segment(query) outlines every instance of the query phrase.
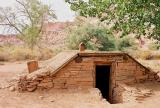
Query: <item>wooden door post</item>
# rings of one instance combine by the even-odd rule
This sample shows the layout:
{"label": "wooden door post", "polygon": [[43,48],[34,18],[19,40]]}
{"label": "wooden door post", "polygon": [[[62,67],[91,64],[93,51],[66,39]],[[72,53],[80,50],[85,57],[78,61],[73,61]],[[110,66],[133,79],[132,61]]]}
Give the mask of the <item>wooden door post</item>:
{"label": "wooden door post", "polygon": [[37,70],[38,68],[38,61],[31,61],[27,62],[27,64],[29,73],[31,73]]}

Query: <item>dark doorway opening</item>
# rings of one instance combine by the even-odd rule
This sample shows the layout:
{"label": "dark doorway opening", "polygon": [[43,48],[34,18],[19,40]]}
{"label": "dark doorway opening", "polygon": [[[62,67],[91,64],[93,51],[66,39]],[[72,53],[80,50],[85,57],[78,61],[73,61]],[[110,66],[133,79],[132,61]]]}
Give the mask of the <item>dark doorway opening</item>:
{"label": "dark doorway opening", "polygon": [[99,88],[100,92],[101,91],[103,98],[104,98],[108,101],[110,101],[110,96],[109,98],[110,94],[109,96],[110,92],[109,94],[110,88],[110,74],[111,66],[107,65],[97,65],[96,68],[96,88]]}

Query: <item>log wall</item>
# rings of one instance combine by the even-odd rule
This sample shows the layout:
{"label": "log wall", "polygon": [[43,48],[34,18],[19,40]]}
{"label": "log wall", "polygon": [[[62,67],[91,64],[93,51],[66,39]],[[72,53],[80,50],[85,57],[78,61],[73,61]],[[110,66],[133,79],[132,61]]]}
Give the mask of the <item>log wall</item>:
{"label": "log wall", "polygon": [[111,65],[111,79],[110,92],[111,100],[115,103],[123,101],[118,98],[120,98],[123,91],[119,89],[119,84],[123,83],[128,84],[142,82],[149,80],[150,76],[149,78],[148,70],[129,57],[125,58],[124,57],[123,55],[119,55],[115,56],[109,55],[111,56],[95,57],[90,57],[80,56],[73,60],[61,69],[55,74],[51,75],[52,71],[51,70],[47,73],[49,74],[40,75],[33,79],[31,78],[27,79],[27,77],[25,77],[21,78],[18,84],[19,90],[22,91],[33,91],[37,89],[48,89],[52,88],[57,89],[86,89],[95,87],[95,66],[98,64],[106,64]]}

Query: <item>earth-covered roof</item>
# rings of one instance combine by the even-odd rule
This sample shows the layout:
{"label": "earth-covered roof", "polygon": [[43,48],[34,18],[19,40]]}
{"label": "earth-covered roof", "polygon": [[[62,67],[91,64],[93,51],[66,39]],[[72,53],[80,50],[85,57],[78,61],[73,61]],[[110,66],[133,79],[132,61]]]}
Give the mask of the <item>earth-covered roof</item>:
{"label": "earth-covered roof", "polygon": [[47,74],[52,75],[54,75],[56,73],[62,68],[66,65],[71,61],[77,57],[79,56],[84,57],[93,57],[91,56],[98,57],[112,55],[112,56],[114,55],[118,56],[119,55],[124,55],[130,58],[140,65],[146,69],[150,71],[147,67],[143,65],[132,57],[126,53],[122,52],[117,52],[113,51],[115,52],[101,51],[103,52],[95,51],[86,51],[82,52],[76,51],[72,50],[74,51],[65,51],[58,54],[54,57],[47,61],[49,63],[45,63],[47,64],[43,67],[34,72],[27,75],[27,78],[36,78],[38,76],[42,75],[42,76]]}

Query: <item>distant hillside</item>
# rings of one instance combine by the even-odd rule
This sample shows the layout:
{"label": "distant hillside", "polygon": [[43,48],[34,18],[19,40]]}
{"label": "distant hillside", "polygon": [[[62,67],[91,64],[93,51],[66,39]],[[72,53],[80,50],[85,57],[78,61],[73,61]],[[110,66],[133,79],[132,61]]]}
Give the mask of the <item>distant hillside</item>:
{"label": "distant hillside", "polygon": [[42,34],[43,35],[40,43],[42,44],[41,46],[45,47],[49,47],[56,48],[63,47],[65,43],[66,36],[65,29],[73,23],[69,22],[59,22],[51,23],[53,22],[49,22],[45,24],[43,29]]}
{"label": "distant hillside", "polygon": [[21,42],[21,40],[17,38],[15,34],[10,34],[6,35],[0,34],[0,45],[11,44],[21,45],[24,44],[22,40]]}
{"label": "distant hillside", "polygon": [[[65,39],[66,37],[65,32],[65,28],[69,26],[69,25],[73,23],[69,22],[46,22],[43,27],[42,34],[42,39],[41,37],[40,42],[41,46],[46,47],[50,47],[54,48],[63,47],[64,45]],[[17,38],[15,34],[3,35],[2,33],[0,36],[0,45],[8,44],[19,45],[23,45],[24,43],[24,42]]]}

